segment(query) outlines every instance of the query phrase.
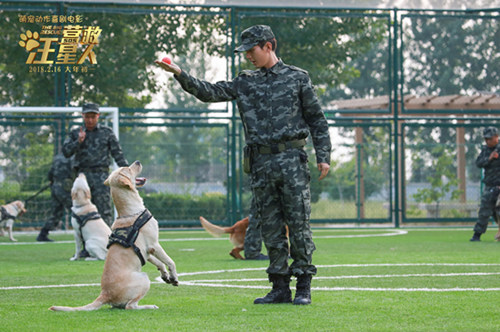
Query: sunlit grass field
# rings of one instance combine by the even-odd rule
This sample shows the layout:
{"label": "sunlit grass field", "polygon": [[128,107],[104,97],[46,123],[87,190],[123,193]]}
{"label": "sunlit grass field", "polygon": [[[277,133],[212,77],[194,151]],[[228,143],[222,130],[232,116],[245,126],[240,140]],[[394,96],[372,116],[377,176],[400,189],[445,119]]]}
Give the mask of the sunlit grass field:
{"label": "sunlit grass field", "polygon": [[471,229],[322,229],[314,229],[314,238],[317,248],[312,261],[318,268],[318,275],[313,279],[312,304],[308,306],[278,305],[254,305],[253,300],[271,290],[265,272],[268,261],[238,261],[229,256],[231,245],[227,238],[214,239],[202,230],[160,231],[161,244],[176,263],[181,284],[177,288],[157,281],[158,273],[150,263],[143,267],[152,282],[151,289],[140,304],[157,304],[159,310],[126,311],[105,306],[98,311],[69,313],[48,311],[51,305],[80,306],[91,302],[99,295],[103,261],[68,261],[74,252],[73,236],[69,233],[50,234],[56,243],[35,243],[36,234],[16,234],[19,244],[11,244],[6,237],[0,237],[0,315],[2,331],[325,331],[499,331],[500,313],[500,274],[499,243],[493,241],[495,230],[491,228],[482,238],[482,242],[472,243],[468,241],[472,233]]}

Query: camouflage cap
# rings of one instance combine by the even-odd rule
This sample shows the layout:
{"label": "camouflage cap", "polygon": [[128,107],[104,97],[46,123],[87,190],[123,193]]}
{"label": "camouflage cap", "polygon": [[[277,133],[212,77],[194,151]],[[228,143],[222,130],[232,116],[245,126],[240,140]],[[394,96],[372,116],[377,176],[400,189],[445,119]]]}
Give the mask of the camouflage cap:
{"label": "camouflage cap", "polygon": [[494,127],[488,127],[484,129],[483,133],[483,137],[486,138],[490,138],[498,135],[498,132],[496,128]]}
{"label": "camouflage cap", "polygon": [[82,114],[91,113],[100,113],[99,109],[99,105],[95,103],[85,103],[82,108]]}
{"label": "camouflage cap", "polygon": [[275,37],[270,27],[266,25],[255,25],[243,31],[240,36],[241,45],[234,50],[234,52],[245,52],[249,50],[260,42],[262,41],[266,41],[274,39]]}

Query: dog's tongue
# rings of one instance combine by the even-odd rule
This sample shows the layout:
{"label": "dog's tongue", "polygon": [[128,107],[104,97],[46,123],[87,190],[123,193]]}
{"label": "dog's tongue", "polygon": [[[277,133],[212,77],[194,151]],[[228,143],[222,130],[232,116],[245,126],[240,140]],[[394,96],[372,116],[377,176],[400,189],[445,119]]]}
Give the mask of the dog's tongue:
{"label": "dog's tongue", "polygon": [[136,186],[139,187],[143,186],[146,182],[146,178],[142,177],[137,177],[135,181],[136,181]]}

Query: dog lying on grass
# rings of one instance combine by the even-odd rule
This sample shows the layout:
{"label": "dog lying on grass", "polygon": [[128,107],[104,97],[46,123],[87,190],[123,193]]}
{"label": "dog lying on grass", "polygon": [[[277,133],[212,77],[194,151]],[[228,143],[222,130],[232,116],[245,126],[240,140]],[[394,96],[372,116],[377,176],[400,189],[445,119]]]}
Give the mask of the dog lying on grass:
{"label": "dog lying on grass", "polygon": [[0,207],[0,236],[4,236],[5,234],[4,228],[6,228],[8,233],[9,239],[14,242],[18,241],[13,237],[12,230],[15,219],[20,216],[27,211],[23,202],[19,200],[17,200]]}
{"label": "dog lying on grass", "polygon": [[71,222],[74,230],[75,244],[75,255],[70,260],[72,261],[80,259],[80,253],[83,248],[89,253],[90,257],[85,258],[85,260],[105,260],[107,252],[106,248],[111,231],[109,227],[100,216],[96,207],[91,201],[91,192],[85,174],[81,173],[74,181],[71,193],[72,200],[71,217]]}
{"label": "dog lying on grass", "polygon": [[[103,274],[101,280],[101,293],[92,303],[79,307],[72,307],[52,306],[49,310],[58,311],[87,311],[99,309],[102,305],[107,304],[117,308],[128,309],[157,309],[157,305],[145,305],[139,306],[138,302],[145,296],[150,287],[150,281],[148,276],[145,272],[141,272],[141,268],[147,260],[156,266],[160,272],[162,280],[177,287],[178,279],[175,264],[172,259],[168,256],[158,242],[158,223],[144,206],[143,201],[135,186],[141,186],[145,183],[145,179],[136,177],[142,170],[141,162],[137,161],[128,167],[122,167],[112,172],[104,184],[110,186],[112,199],[118,212],[118,217],[112,226],[112,233],[108,247],[108,253],[104,265]],[[168,266],[168,273],[165,264]]]}

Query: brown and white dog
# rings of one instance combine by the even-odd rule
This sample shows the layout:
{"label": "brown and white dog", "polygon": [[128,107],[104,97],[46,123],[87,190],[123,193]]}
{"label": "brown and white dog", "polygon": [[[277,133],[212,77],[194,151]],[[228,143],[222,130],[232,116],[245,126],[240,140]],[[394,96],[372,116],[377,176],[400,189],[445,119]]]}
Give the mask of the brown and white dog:
{"label": "brown and white dog", "polygon": [[216,237],[220,237],[224,234],[230,234],[229,238],[234,247],[229,254],[236,259],[245,259],[241,256],[240,252],[244,250],[244,243],[246,231],[249,221],[249,217],[245,217],[244,219],[240,220],[230,227],[221,227],[213,224],[208,221],[204,217],[200,216],[199,218],[202,225],[205,230],[212,235]]}
{"label": "brown and white dog", "polygon": [[[244,244],[246,232],[249,222],[249,217],[245,217],[245,218],[236,222],[233,226],[229,227],[223,227],[215,225],[211,223],[203,217],[201,215],[199,218],[202,225],[204,229],[214,237],[220,237],[224,234],[229,234],[229,240],[234,246],[229,255],[237,259],[246,259],[241,256],[240,252],[244,250]],[[286,227],[286,235],[289,239],[289,230],[287,225]]]}
{"label": "brown and white dog", "polygon": [[80,173],[78,177],[74,181],[71,192],[72,201],[71,216],[71,222],[74,230],[75,244],[75,255],[69,259],[72,261],[78,260],[80,253],[83,248],[89,253],[90,257],[85,258],[85,260],[105,260],[107,252],[106,248],[111,231],[109,227],[100,216],[96,207],[91,201],[91,191],[84,173]]}
{"label": "brown and white dog", "polygon": [[[132,309],[157,309],[157,305],[145,305],[139,306],[138,302],[146,295],[150,287],[150,281],[148,275],[141,271],[142,260],[146,260],[157,266],[163,280],[177,287],[178,279],[175,264],[160,245],[158,241],[158,222],[152,217],[144,206],[143,201],[135,186],[141,186],[145,183],[145,179],[136,177],[142,170],[141,162],[137,161],[128,167],[122,167],[112,172],[105,182],[111,189],[111,195],[119,215],[112,227],[113,232],[110,238],[119,238],[127,228],[136,226],[136,220],[142,219],[143,214],[149,215],[148,219],[137,232],[133,232],[128,234],[136,234],[135,242],[128,248],[117,243],[110,245],[104,265],[103,274],[101,280],[101,294],[91,303],[81,307],[69,307],[53,306],[49,310],[58,311],[87,311],[99,309],[102,305],[107,304],[117,308]],[[168,267],[168,273],[165,267],[165,263]]]}
{"label": "brown and white dog", "polygon": [[0,207],[0,236],[4,236],[5,234],[4,228],[6,228],[8,232],[9,240],[16,242],[17,240],[13,237],[12,230],[15,219],[20,216],[27,211],[23,202],[19,200],[17,200]]}

